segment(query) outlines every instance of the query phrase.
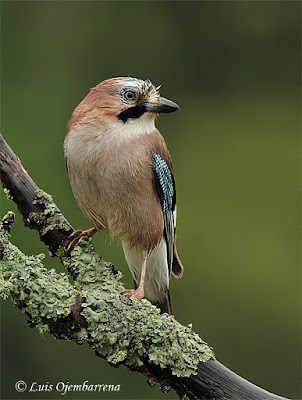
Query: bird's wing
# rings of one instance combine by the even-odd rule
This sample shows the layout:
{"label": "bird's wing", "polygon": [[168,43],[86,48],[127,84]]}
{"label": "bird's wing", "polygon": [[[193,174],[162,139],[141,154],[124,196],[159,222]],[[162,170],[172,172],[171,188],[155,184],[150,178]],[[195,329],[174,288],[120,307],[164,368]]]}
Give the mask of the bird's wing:
{"label": "bird's wing", "polygon": [[64,147],[64,156],[65,166],[68,173],[67,155],[67,151],[65,145]]}
{"label": "bird's wing", "polygon": [[167,249],[167,258],[169,271],[169,275],[171,273],[174,256],[175,240],[176,214],[176,197],[175,182],[173,174],[166,161],[158,154],[152,151],[152,162],[155,178],[156,187],[159,197],[164,219],[164,237],[166,241]]}

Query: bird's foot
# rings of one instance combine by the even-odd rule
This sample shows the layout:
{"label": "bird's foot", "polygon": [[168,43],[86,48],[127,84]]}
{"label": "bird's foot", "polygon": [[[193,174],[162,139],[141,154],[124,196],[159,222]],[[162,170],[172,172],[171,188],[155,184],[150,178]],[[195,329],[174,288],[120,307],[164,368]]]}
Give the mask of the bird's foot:
{"label": "bird's foot", "polygon": [[126,289],[121,292],[121,296],[129,298],[133,296],[137,298],[140,302],[143,299],[144,295],[144,291],[139,288],[135,290],[131,289],[128,290]]}
{"label": "bird's foot", "polygon": [[73,250],[75,246],[79,241],[80,240],[84,240],[88,241],[90,237],[92,237],[97,231],[97,229],[95,228],[90,228],[92,229],[84,230],[77,230],[75,231],[68,237],[66,242],[65,243],[66,253],[69,254]]}

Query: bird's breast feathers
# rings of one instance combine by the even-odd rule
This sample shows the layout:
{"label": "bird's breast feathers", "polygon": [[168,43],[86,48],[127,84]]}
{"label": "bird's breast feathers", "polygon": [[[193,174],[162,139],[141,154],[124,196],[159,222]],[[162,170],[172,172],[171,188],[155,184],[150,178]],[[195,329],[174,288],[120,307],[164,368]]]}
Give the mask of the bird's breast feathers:
{"label": "bird's breast feathers", "polygon": [[[142,245],[150,250],[156,246],[162,237],[164,225],[163,214],[154,179],[153,160],[152,155],[154,151],[170,162],[169,154],[164,140],[154,125],[151,131],[150,120],[141,121],[141,127],[145,125],[150,130],[142,134],[140,129],[132,130],[131,137],[126,140],[124,136],[130,135],[131,126],[126,128],[127,123],[115,132],[106,130],[99,130],[96,126],[84,127],[82,131],[77,128],[69,133],[65,142],[68,170],[72,187],[76,198],[82,210],[91,223],[99,229],[105,229],[112,235],[126,240],[133,245]],[[116,134],[124,137],[122,139],[116,138]],[[80,134],[83,140],[78,140]]]}

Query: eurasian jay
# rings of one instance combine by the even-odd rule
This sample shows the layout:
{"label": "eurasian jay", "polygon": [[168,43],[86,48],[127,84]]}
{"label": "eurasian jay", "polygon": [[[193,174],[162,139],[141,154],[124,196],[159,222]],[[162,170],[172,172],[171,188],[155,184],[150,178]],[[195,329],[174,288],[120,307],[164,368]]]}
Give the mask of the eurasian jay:
{"label": "eurasian jay", "polygon": [[86,238],[103,229],[121,241],[125,257],[135,282],[136,289],[122,291],[123,296],[134,296],[140,300],[144,297],[160,308],[162,312],[171,312],[169,292],[169,279],[172,272],[175,277],[182,277],[183,267],[177,253],[175,241],[176,211],[176,194],[171,159],[164,139],[155,126],[155,119],[159,114],[173,112],[179,109],[177,104],[160,96],[159,91],[150,81],[127,77],[119,77],[106,80],[95,86],[75,109],[68,124],[68,131],[64,146],[66,164],[73,192],[80,208],[94,228],[84,231],[76,231],[72,236],[71,247],[82,237]]}

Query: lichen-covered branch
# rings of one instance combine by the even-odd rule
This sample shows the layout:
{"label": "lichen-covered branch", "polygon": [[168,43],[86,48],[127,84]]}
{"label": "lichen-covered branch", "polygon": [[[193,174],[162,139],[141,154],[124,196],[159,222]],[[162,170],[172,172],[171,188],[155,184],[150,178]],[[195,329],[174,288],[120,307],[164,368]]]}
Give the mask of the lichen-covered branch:
{"label": "lichen-covered branch", "polygon": [[[121,300],[120,293],[123,288],[120,274],[113,273],[112,269],[94,252],[92,243],[83,242],[73,251],[71,257],[63,257],[63,263],[71,270],[76,271],[77,277],[74,285],[70,284],[66,274],[58,274],[53,270],[47,270],[42,263],[43,255],[33,256],[26,256],[19,249],[9,242],[5,228],[7,216],[1,224],[0,243],[3,249],[0,273],[0,294],[25,312],[29,318],[31,325],[36,325],[41,332],[48,331],[62,339],[68,339],[90,347],[110,363],[116,365],[122,363],[132,369],[138,370],[147,363],[170,369],[174,376],[187,376],[196,373],[199,361],[207,361],[214,356],[211,350],[193,331],[191,327],[184,327],[173,318],[162,314],[146,300],[141,302],[129,299]],[[72,324],[73,307],[80,306],[76,303],[80,299],[82,323]],[[57,323],[61,326],[58,332],[56,328]]]}
{"label": "lichen-covered branch", "polygon": [[215,360],[211,348],[193,331],[191,326],[184,327],[172,317],[165,314],[160,314],[159,310],[145,299],[140,302],[135,299],[121,298],[120,293],[123,289],[120,273],[115,271],[112,265],[104,261],[95,251],[91,242],[80,242],[68,256],[65,252],[64,243],[73,229],[53,202],[51,197],[38,188],[0,134],[0,160],[1,180],[8,194],[17,204],[26,226],[38,230],[40,237],[48,247],[52,255],[58,256],[75,282],[70,283],[66,274],[58,274],[53,270],[47,270],[42,263],[43,255],[27,256],[10,242],[9,233],[13,220],[13,214],[9,213],[5,216],[0,227],[0,295],[14,304],[27,314],[30,324],[37,327],[41,333],[47,331],[61,339],[70,340],[93,349],[97,355],[107,360],[109,364],[116,366],[122,364],[133,370],[147,375],[149,384],[160,383],[163,393],[173,387],[181,397],[197,399],[282,399],[259,388],[238,376]]}
{"label": "lichen-covered branch", "polygon": [[39,197],[39,188],[26,171],[19,159],[8,145],[0,133],[0,163],[1,181],[8,197],[16,203],[19,211],[23,219],[25,226],[38,231],[41,239],[49,248],[50,253],[54,255],[62,243],[73,231],[72,227],[62,214],[58,208],[54,203],[50,202],[48,196]]}
{"label": "lichen-covered branch", "polygon": [[[50,331],[51,324],[57,322],[60,317],[65,318],[69,316],[75,303],[75,299],[79,296],[77,290],[70,284],[66,274],[58,274],[53,270],[46,269],[43,264],[44,254],[28,256],[24,254],[15,246],[9,240],[9,232],[14,219],[14,214],[10,211],[2,220],[0,227],[0,244],[1,252],[0,283],[0,296],[5,300],[7,300],[26,313],[32,326],[36,326],[41,333],[45,331]],[[76,330],[72,332],[75,336]],[[55,336],[60,336],[60,332]]]}

